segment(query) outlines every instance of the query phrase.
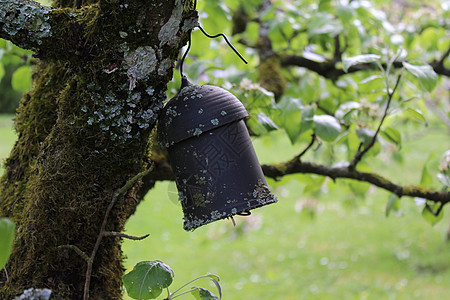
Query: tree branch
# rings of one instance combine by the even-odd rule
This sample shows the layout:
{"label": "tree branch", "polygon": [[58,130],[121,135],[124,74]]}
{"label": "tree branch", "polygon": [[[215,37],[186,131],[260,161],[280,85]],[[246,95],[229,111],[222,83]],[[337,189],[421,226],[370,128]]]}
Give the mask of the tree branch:
{"label": "tree branch", "polygon": [[450,69],[445,67],[444,65],[444,61],[447,59],[450,54],[450,46],[445,53],[444,53],[439,61],[436,61],[436,60],[430,63],[431,67],[432,66],[436,73],[450,77]]}
{"label": "tree branch", "polygon": [[32,2],[16,0],[0,0],[0,38],[4,38],[9,40],[20,47],[37,51],[41,48],[41,46],[47,39],[51,37],[53,32],[52,27],[49,21],[51,13],[54,9],[41,5],[36,2]]}
{"label": "tree branch", "polygon": [[333,167],[292,159],[287,162],[273,165],[261,165],[265,176],[275,179],[288,175],[300,173],[307,174],[315,174],[328,177],[334,180],[338,178],[342,178],[358,180],[358,181],[370,183],[376,186],[389,191],[395,194],[399,197],[406,196],[424,198],[444,205],[450,202],[450,192],[444,191],[436,191],[421,187],[412,185],[403,186],[398,185],[383,177],[374,173],[368,173],[355,170],[350,170],[346,167]]}
{"label": "tree branch", "polygon": [[450,47],[449,47],[446,52],[447,53],[444,53],[440,60],[439,59],[438,64],[443,65],[445,60],[450,54]]}
{"label": "tree branch", "polygon": [[89,263],[90,259],[89,256],[78,247],[74,245],[62,245],[58,247],[61,248],[65,248],[74,250],[74,251],[88,263]]}
{"label": "tree branch", "polygon": [[314,134],[311,135],[311,140],[310,142],[304,150],[298,155],[294,158],[294,160],[298,160],[301,159],[301,158],[313,145],[316,140],[316,135]]}
{"label": "tree branch", "polygon": [[[324,77],[332,80],[336,80],[340,77],[347,74],[354,73],[365,70],[376,70],[379,68],[375,65],[370,63],[362,63],[354,65],[348,69],[347,73],[342,69],[338,68],[334,62],[330,61],[326,61],[321,63],[314,61],[308,59],[301,56],[295,55],[284,55],[281,59],[281,65],[284,67],[292,66],[303,67]],[[450,69],[444,67],[443,63],[436,61],[428,62],[433,68],[436,73],[450,78]],[[403,68],[402,61],[397,61],[393,63],[393,67],[398,68]],[[387,66],[381,65],[385,68]]]}
{"label": "tree branch", "polygon": [[[334,167],[308,162],[301,162],[300,157],[311,148],[315,140],[313,137],[309,145],[298,155],[284,163],[268,165],[270,164],[261,165],[265,176],[277,180],[284,176],[300,173],[305,174],[314,174],[328,177],[334,180],[340,178],[351,179],[372,184],[383,189],[394,193],[399,197],[406,196],[423,198],[438,203],[446,204],[450,202],[450,192],[432,190],[418,186],[412,185],[399,185],[377,174],[362,172],[355,170],[349,170],[348,166],[338,167]],[[143,179],[145,188],[138,193],[143,196],[149,189],[145,183],[148,179],[153,183],[157,181],[174,180],[174,175],[167,158],[163,155],[158,155],[158,162],[150,173]]]}
{"label": "tree branch", "polygon": [[105,236],[105,230],[110,213],[117,200],[124,196],[125,193],[130,189],[141,179],[145,176],[148,175],[153,168],[153,166],[144,171],[138,174],[126,182],[124,186],[116,191],[113,196],[110,203],[107,208],[101,227],[100,231],[93,249],[91,254],[88,260],[84,290],[83,300],[87,300],[89,297],[89,290],[93,264],[95,257],[103,237]]}
{"label": "tree branch", "polygon": [[103,235],[106,236],[117,236],[122,238],[126,238],[132,240],[142,240],[148,237],[150,235],[148,234],[139,237],[125,234],[120,232],[110,231],[105,231]]}
{"label": "tree branch", "polygon": [[393,89],[391,93],[389,90],[389,86],[386,86],[388,97],[385,110],[381,120],[377,129],[369,144],[361,151],[360,150],[363,145],[363,143],[361,143],[355,156],[348,167],[351,170],[353,170],[362,158],[374,145],[376,141],[379,132],[388,112],[393,96],[400,82],[401,77],[401,73],[399,76],[398,74],[397,80]]}
{"label": "tree branch", "polygon": [[43,58],[48,57],[54,59],[62,59],[66,61],[83,60],[83,63],[92,56],[95,51],[95,45],[86,41],[87,37],[86,30],[90,20],[98,13],[99,8],[94,5],[88,10],[66,9],[51,8],[32,1],[14,0],[0,0],[0,37],[9,40],[21,48],[35,51],[38,58]]}

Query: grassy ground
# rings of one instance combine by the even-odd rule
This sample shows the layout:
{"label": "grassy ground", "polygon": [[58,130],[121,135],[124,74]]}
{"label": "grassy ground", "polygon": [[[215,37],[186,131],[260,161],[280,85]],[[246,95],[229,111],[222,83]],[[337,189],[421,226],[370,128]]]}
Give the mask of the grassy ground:
{"label": "grassy ground", "polygon": [[11,115],[1,115],[0,113],[0,174],[2,174],[4,169],[3,166],[3,160],[7,157],[16,138],[15,132],[13,131],[12,126],[13,122],[12,121],[13,116]]}
{"label": "grassy ground", "polygon": [[[342,181],[326,184],[327,188],[315,199],[303,199],[302,192],[305,187],[293,180],[287,178],[273,190],[279,197],[279,203],[254,211],[251,217],[239,217],[235,229],[229,220],[217,222],[187,233],[182,230],[182,210],[176,203],[174,183],[161,183],[149,193],[127,225],[127,233],[135,235],[151,234],[147,240],[138,242],[124,241],[124,250],[128,257],[125,265],[130,268],[139,261],[159,259],[172,266],[175,272],[174,288],[199,275],[209,272],[217,273],[222,279],[225,299],[446,299],[450,293],[450,243],[445,242],[450,210],[446,210],[446,219],[433,228],[421,218],[419,209],[411,198],[402,199],[402,215],[392,215],[386,219],[384,211],[389,193],[371,187],[366,199],[356,199]],[[387,168],[391,159],[387,157],[373,166],[375,170],[402,183],[418,183],[427,156],[422,151],[429,152],[431,145],[438,158],[449,147],[447,131],[438,129],[419,139],[418,132],[412,132],[403,145],[403,168]],[[298,152],[283,136],[275,136],[254,142],[259,156],[263,162],[283,161]],[[317,212],[313,219],[299,209],[302,205]],[[350,202],[354,207],[348,208]]]}
{"label": "grassy ground", "polygon": [[[149,233],[150,237],[142,241],[124,241],[123,248],[127,258],[125,265],[129,269],[142,260],[162,260],[171,266],[176,273],[172,290],[193,278],[208,272],[215,273],[221,277],[224,299],[447,299],[450,292],[450,244],[444,240],[449,220],[450,211],[447,206],[445,219],[433,228],[421,218],[419,209],[410,198],[402,199],[402,214],[385,217],[384,209],[389,193],[371,187],[365,199],[356,199],[342,180],[334,184],[327,181],[318,197],[305,199],[303,192],[305,187],[291,178],[286,178],[272,190],[279,196],[279,202],[254,211],[250,217],[237,217],[235,228],[230,221],[220,221],[200,228],[193,232],[185,232],[182,228],[182,213],[176,199],[176,189],[173,183],[162,182],[148,194],[126,226],[126,233],[134,235],[143,235]],[[419,139],[412,135],[403,145],[403,166],[399,168],[387,168],[391,158],[385,158],[374,165],[374,169],[398,182],[407,183],[416,183],[420,181],[420,170],[427,158],[421,153],[432,148],[438,156],[449,148],[447,131],[438,129]],[[277,135],[255,142],[259,157],[264,162],[283,161],[298,152],[283,136]],[[0,117],[0,158],[6,157],[15,137],[10,128],[9,117]],[[198,283],[214,289],[206,280]],[[308,209],[315,212],[314,217],[304,211]]]}

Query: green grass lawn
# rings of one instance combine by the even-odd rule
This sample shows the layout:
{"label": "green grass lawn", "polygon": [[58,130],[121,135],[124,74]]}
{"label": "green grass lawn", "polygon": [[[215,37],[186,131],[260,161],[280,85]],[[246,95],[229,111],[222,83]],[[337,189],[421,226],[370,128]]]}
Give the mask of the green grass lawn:
{"label": "green grass lawn", "polygon": [[8,155],[11,149],[16,138],[16,134],[12,128],[13,123],[12,121],[13,115],[0,115],[0,174],[3,173],[4,168],[3,166],[4,160]]}
{"label": "green grass lawn", "polygon": [[[389,193],[371,187],[366,199],[356,199],[341,179],[335,184],[328,182],[320,195],[312,199],[301,197],[304,186],[287,177],[273,190],[279,197],[278,203],[253,211],[252,217],[236,217],[237,228],[228,220],[216,222],[200,228],[193,232],[185,232],[182,228],[182,212],[176,201],[174,183],[161,182],[148,194],[126,226],[127,233],[134,235],[151,234],[148,239],[140,242],[124,241],[124,250],[127,256],[126,267],[130,270],[138,261],[159,259],[170,265],[175,271],[174,288],[194,277],[210,272],[216,273],[221,277],[225,299],[446,299],[450,293],[450,243],[445,242],[450,210],[446,209],[446,219],[433,228],[422,219],[419,209],[411,198],[402,198],[402,215],[392,215],[387,219],[384,212]],[[387,168],[390,159],[376,160],[373,168],[378,172],[403,184],[420,182],[421,169],[427,158],[420,151],[429,151],[431,145],[438,158],[449,147],[447,131],[439,128],[418,140],[414,131],[403,145],[403,168]],[[284,136],[276,135],[255,141],[258,154],[262,162],[277,162],[286,160],[299,152],[298,148],[292,147]],[[306,213],[298,210],[303,205],[317,211],[313,219]],[[348,208],[349,204],[359,203],[352,208]]]}
{"label": "green grass lawn", "polygon": [[[384,211],[389,193],[372,187],[364,199],[357,198],[352,194],[345,181],[339,179],[336,184],[327,180],[316,197],[305,197],[303,193],[305,186],[288,177],[273,187],[273,191],[279,198],[279,202],[253,211],[251,217],[236,217],[236,228],[227,219],[201,227],[193,232],[185,232],[182,228],[182,211],[177,202],[176,189],[173,183],[161,182],[148,194],[126,226],[126,233],[133,235],[143,235],[149,233],[150,237],[142,241],[124,241],[123,248],[126,257],[125,266],[129,271],[140,260],[162,260],[173,268],[175,275],[172,291],[189,280],[209,272],[220,275],[224,299],[446,299],[450,293],[450,243],[445,241],[446,231],[450,221],[450,208],[446,207],[444,220],[433,228],[420,217],[420,209],[410,197],[402,199],[402,214],[385,217]],[[400,183],[419,183],[421,172],[416,168],[422,168],[427,158],[421,152],[433,149],[438,158],[449,147],[447,131],[439,128],[419,139],[412,135],[404,141],[403,148],[404,155],[402,167],[389,167],[390,158],[371,160],[372,166],[379,173]],[[283,135],[277,134],[254,142],[261,162],[277,162],[286,160],[299,152],[299,147],[292,147]],[[14,140],[9,116],[0,118],[0,157],[5,159]],[[198,283],[214,291],[214,287],[206,279]],[[312,218],[305,208],[309,208],[316,213]],[[183,299],[194,299],[188,295]]]}

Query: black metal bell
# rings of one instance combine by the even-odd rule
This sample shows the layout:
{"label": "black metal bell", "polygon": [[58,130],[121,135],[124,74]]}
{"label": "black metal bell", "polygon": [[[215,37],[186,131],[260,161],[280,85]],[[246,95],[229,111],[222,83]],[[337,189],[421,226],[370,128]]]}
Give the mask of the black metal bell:
{"label": "black metal bell", "polygon": [[276,198],[269,190],[243,119],[249,115],[241,102],[233,95],[221,88],[209,85],[194,85],[183,76],[181,89],[178,94],[167,103],[159,118],[158,131],[158,140],[161,147],[168,148],[169,158],[176,177],[176,182],[184,214],[184,230],[192,230],[202,225],[238,214],[247,214],[252,209],[276,202]]}

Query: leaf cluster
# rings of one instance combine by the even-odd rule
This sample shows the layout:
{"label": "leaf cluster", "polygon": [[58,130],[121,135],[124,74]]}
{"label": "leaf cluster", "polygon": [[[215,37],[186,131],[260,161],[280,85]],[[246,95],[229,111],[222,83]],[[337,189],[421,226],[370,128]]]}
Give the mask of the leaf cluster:
{"label": "leaf cluster", "polygon": [[[129,296],[134,299],[155,299],[162,293],[163,289],[167,289],[168,296],[164,299],[170,300],[189,293],[199,300],[218,300],[222,298],[222,294],[221,287],[219,283],[219,277],[210,273],[196,278],[190,281],[171,293],[168,288],[172,283],[174,275],[173,270],[166,264],[157,260],[155,261],[147,261],[139,262],[129,273],[125,274],[122,278],[125,288]],[[214,283],[217,288],[219,293],[219,298],[210,291],[201,287],[193,287],[184,292],[183,289],[195,281],[196,281],[202,278],[208,278]]]}
{"label": "leaf cluster", "polygon": [[[225,43],[208,39],[193,31],[192,46],[186,65],[186,73],[196,81],[223,86],[233,92],[243,103],[252,117],[247,122],[250,132],[257,137],[270,136],[275,131],[284,132],[295,148],[310,141],[312,135],[318,146],[308,148],[309,153],[302,153],[306,157],[328,165],[340,165],[372,172],[371,162],[387,156],[395,157],[389,167],[402,167],[402,146],[413,137],[404,128],[412,128],[416,131],[427,131],[432,126],[443,129],[449,117],[443,86],[448,78],[450,41],[445,38],[450,33],[445,21],[450,12],[438,1],[431,1],[427,7],[415,2],[408,6],[398,2],[388,4],[383,1],[270,1],[256,0],[244,2],[224,0],[199,2],[200,18],[204,28],[211,32],[224,32],[231,35],[236,47],[249,60],[249,66],[243,65]],[[281,76],[286,84],[282,96],[278,95],[279,90],[272,90],[261,81],[262,61],[268,57],[277,57],[281,62]],[[448,177],[436,168],[429,170],[431,180],[418,182],[419,187],[447,190]],[[354,197],[364,197],[368,189],[366,184],[362,189],[359,183],[347,183]],[[393,196],[387,203],[387,214],[398,206],[399,200]],[[430,108],[430,104],[445,112],[438,117]],[[301,176],[299,180],[306,185],[311,185],[306,176]],[[273,79],[281,77],[273,67]],[[429,168],[425,162],[423,172]],[[264,81],[270,75],[264,73]],[[315,182],[319,187],[323,182]]]}

